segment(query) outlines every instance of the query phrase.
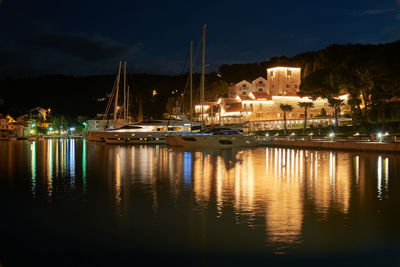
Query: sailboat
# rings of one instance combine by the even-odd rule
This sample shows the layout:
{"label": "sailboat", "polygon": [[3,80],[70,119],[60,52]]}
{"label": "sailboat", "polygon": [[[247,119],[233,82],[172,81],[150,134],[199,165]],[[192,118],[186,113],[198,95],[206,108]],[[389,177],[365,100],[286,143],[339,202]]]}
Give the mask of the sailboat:
{"label": "sailboat", "polygon": [[204,93],[205,71],[205,42],[206,24],[203,27],[203,44],[202,67],[200,94],[201,110],[201,130],[199,133],[195,133],[176,135],[166,136],[166,144],[172,146],[181,146],[189,148],[194,148],[211,147],[215,148],[238,147],[249,147],[256,146],[259,144],[255,136],[244,135],[243,133],[235,129],[226,127],[218,127],[207,129],[205,129],[204,116]]}
{"label": "sailboat", "polygon": [[[104,131],[92,132],[87,139],[91,141],[104,142],[108,144],[165,144],[165,135],[171,135],[191,132],[192,123],[184,116],[175,116],[169,119],[151,120],[141,120],[136,123],[130,123],[128,109],[128,102],[129,92],[126,94],[126,61],[124,64],[124,101],[122,108],[118,105],[119,83],[121,68],[121,61],[120,63],[117,77],[103,120],[108,122],[107,118],[114,96],[114,109],[113,124],[108,127],[105,127]],[[118,116],[123,114],[122,119],[119,119]],[[140,104],[140,111],[141,109],[141,102]]]}

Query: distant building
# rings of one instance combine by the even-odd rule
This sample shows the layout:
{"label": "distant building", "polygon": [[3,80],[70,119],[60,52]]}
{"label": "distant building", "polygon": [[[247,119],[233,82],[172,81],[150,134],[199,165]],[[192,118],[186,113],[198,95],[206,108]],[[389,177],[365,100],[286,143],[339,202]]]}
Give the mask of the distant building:
{"label": "distant building", "polygon": [[245,80],[243,80],[229,87],[228,96],[229,97],[234,97],[238,95],[247,95],[254,90],[253,84]]}
{"label": "distant building", "polygon": [[267,69],[268,89],[269,94],[273,96],[286,96],[284,95],[294,96],[299,89],[301,81],[301,68],[285,67],[276,67]]}
{"label": "distant building", "polygon": [[269,95],[269,92],[267,84],[267,80],[262,77],[260,77],[252,81],[253,88],[252,92],[264,93],[268,93]]}

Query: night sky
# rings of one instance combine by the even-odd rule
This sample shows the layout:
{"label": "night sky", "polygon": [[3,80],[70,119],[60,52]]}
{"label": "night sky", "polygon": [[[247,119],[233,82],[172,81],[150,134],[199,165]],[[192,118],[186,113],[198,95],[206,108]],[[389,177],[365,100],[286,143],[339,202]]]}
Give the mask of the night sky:
{"label": "night sky", "polygon": [[268,60],[272,56],[293,56],[299,53],[319,50],[330,44],[364,43],[384,43],[400,40],[400,0],[347,0],[323,1],[319,0],[299,1],[178,1],[151,1],[51,0],[0,0],[0,77],[18,77],[51,74],[81,75],[115,73],[119,59],[128,60],[128,71],[167,74],[181,74],[184,68],[190,40],[199,42],[202,32],[202,24],[207,23],[207,71],[217,71],[219,66],[223,64],[244,63]]}

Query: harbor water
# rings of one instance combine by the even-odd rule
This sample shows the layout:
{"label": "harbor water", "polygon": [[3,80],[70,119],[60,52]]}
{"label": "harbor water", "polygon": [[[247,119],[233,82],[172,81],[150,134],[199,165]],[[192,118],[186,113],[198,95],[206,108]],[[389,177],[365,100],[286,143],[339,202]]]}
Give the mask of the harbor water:
{"label": "harbor water", "polygon": [[164,265],[168,264],[189,266],[198,265],[232,266],[312,264],[356,266],[399,266],[400,259],[400,154],[326,151],[261,147],[248,149],[192,150],[162,146],[112,146],[71,139],[52,140],[0,142],[0,266],[23,265],[81,266],[94,265]]}

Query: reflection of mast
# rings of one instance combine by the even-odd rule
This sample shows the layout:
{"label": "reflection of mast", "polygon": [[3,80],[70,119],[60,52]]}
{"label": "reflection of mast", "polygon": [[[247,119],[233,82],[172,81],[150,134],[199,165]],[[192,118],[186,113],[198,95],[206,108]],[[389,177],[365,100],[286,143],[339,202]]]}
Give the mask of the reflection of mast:
{"label": "reflection of mast", "polygon": [[202,66],[201,85],[200,99],[201,105],[201,129],[205,128],[204,127],[204,85],[205,79],[204,75],[205,71],[205,40],[206,24],[204,24],[203,27],[203,49],[202,62]]}
{"label": "reflection of mast", "polygon": [[121,68],[121,63],[122,65],[121,61],[120,61],[118,73],[117,78],[116,91],[115,96],[114,113],[114,128],[116,125],[117,114],[118,104],[118,98],[119,88],[119,84]]}

